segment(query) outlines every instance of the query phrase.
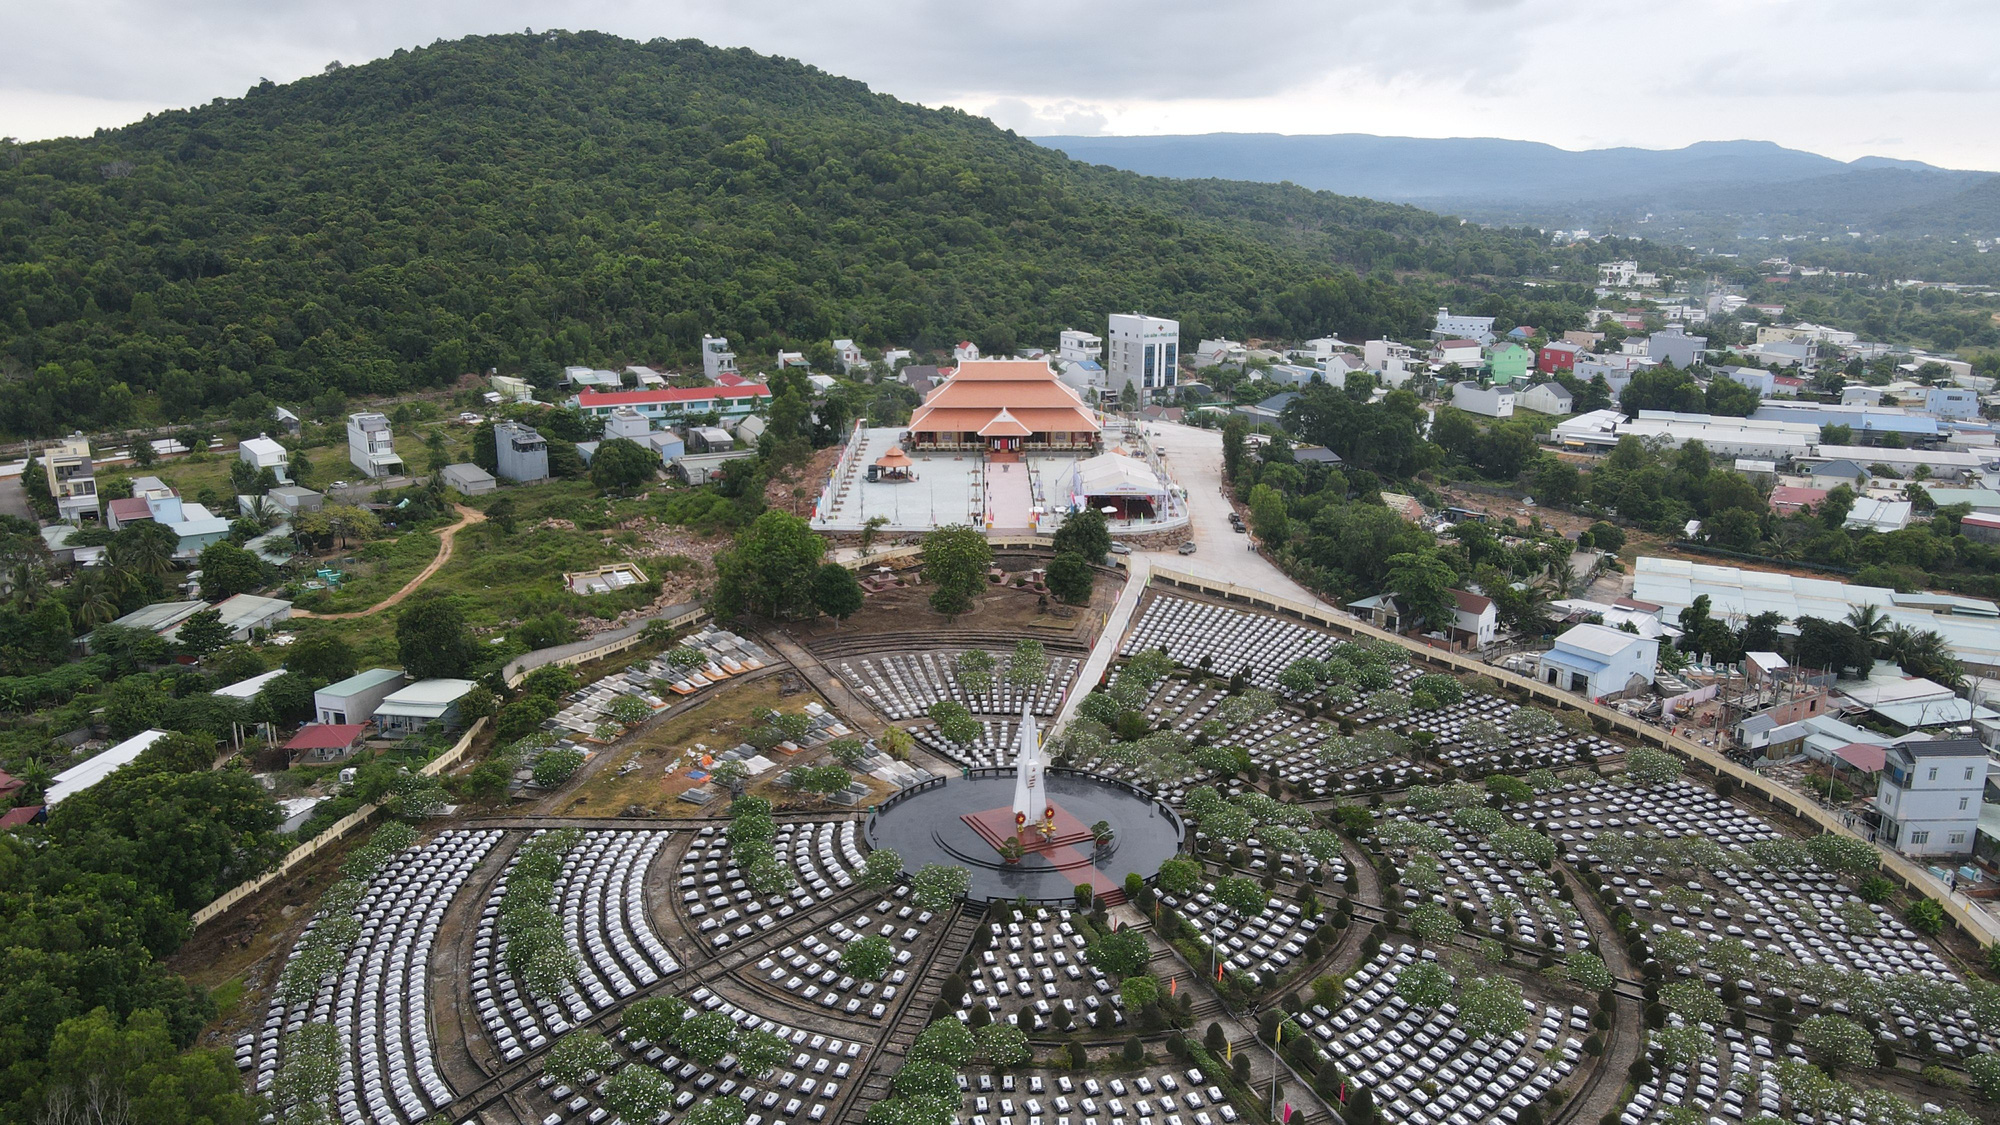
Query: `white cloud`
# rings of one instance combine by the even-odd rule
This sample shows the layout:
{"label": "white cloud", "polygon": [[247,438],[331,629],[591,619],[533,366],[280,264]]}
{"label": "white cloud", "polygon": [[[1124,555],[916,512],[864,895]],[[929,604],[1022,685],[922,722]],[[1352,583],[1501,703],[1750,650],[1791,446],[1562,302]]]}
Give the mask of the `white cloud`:
{"label": "white cloud", "polygon": [[2000,115],[2000,70],[1989,47],[2000,38],[2000,5],[1974,0],[1885,5],[1876,0],[1688,0],[1672,5],[1605,4],[1596,0],[1039,0],[851,0],[838,4],[800,0],[296,0],[181,0],[63,0],[0,6],[0,39],[17,45],[0,86],[0,131],[29,139],[125,123],[144,112],[237,95],[264,76],[283,82],[315,73],[334,57],[353,64],[442,38],[536,27],[591,28],[642,39],[691,37],[800,59],[911,101],[962,106],[1024,133],[1261,131],[1510,136],[1578,148],[1616,143],[1669,148],[1696,140],[1751,136],[1847,158],[1873,152],[1961,167],[2000,167],[2000,136],[1968,125]]}

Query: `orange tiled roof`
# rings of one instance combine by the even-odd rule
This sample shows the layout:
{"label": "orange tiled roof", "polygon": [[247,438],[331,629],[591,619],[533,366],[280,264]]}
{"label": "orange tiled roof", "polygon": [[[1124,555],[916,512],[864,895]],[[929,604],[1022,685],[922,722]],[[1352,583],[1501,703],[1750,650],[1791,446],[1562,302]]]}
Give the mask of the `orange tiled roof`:
{"label": "orange tiled roof", "polygon": [[1037,432],[1097,432],[1102,428],[1074,390],[1058,380],[1046,361],[979,360],[963,362],[950,378],[936,387],[914,414],[909,429],[919,432],[978,432],[993,436],[1025,436]]}

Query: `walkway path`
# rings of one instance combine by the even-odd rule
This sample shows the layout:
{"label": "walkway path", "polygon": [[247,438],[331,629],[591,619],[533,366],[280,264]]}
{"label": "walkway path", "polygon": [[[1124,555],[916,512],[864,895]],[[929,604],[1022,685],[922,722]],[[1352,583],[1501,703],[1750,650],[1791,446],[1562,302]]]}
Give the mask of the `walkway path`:
{"label": "walkway path", "polygon": [[294,610],[292,617],[328,619],[351,619],[371,616],[400,603],[450,561],[454,554],[455,536],[461,530],[474,523],[484,522],[486,518],[483,513],[463,505],[455,505],[461,517],[458,522],[439,533],[440,547],[437,557],[403,587],[384,601],[364,610],[325,614]]}
{"label": "walkway path", "polygon": [[1094,688],[1113,660],[1129,626],[1140,597],[1150,579],[1150,566],[1143,555],[1125,556],[1129,565],[1127,580],[1093,647],[1091,654],[1077,674],[1061,710],[1049,728],[1049,738],[1061,732],[1072,718],[1083,697]]}
{"label": "walkway path", "polygon": [[641,631],[655,621],[672,621],[698,608],[702,603],[691,601],[670,606],[648,615],[634,619],[625,625],[568,644],[530,651],[517,658],[505,667],[504,674],[509,679],[578,653],[587,652],[624,639]]}

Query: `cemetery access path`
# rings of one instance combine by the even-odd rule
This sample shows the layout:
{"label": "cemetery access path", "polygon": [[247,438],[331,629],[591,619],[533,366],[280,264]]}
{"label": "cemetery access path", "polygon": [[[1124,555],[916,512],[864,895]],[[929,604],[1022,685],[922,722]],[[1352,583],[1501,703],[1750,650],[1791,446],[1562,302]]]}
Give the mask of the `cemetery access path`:
{"label": "cemetery access path", "polygon": [[438,572],[453,558],[456,534],[467,526],[486,521],[484,513],[463,505],[454,505],[460,516],[459,521],[439,533],[440,547],[437,556],[402,588],[384,600],[364,610],[325,614],[294,610],[292,617],[336,620],[368,617],[399,604]]}

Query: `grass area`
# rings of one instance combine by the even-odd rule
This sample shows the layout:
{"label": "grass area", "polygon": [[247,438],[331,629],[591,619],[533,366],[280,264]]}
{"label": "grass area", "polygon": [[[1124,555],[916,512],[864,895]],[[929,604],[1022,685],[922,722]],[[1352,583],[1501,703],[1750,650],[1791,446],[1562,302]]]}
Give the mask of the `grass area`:
{"label": "grass area", "polygon": [[[743,742],[756,724],[752,716],[762,710],[799,711],[809,702],[826,702],[811,689],[787,695],[783,693],[784,674],[769,674],[746,682],[728,685],[695,699],[686,709],[648,726],[633,736],[598,752],[604,763],[591,762],[589,775],[574,789],[557,795],[542,812],[559,815],[616,815],[632,805],[665,810],[678,794],[697,784],[686,777],[687,770],[697,768],[702,751],[697,742],[715,754]],[[672,775],[665,773],[668,764],[680,763]],[[626,772],[622,767],[635,759],[638,766]],[[786,764],[778,754],[781,770]]]}
{"label": "grass area", "polygon": [[431,530],[412,530],[395,537],[364,544],[329,563],[344,574],[344,579],[336,590],[304,592],[299,599],[297,607],[319,613],[346,612],[365,609],[391,596],[436,558],[442,546],[441,537]]}

